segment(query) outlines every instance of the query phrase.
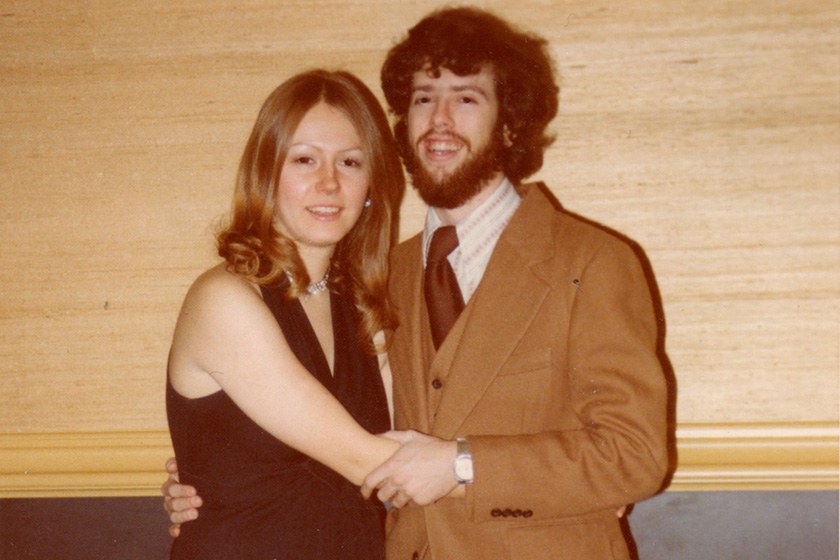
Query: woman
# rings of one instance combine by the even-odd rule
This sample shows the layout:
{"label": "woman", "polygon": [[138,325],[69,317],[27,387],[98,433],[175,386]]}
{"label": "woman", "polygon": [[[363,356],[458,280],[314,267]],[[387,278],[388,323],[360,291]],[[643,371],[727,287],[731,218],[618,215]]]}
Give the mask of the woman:
{"label": "woman", "polygon": [[369,89],[348,73],[317,70],[295,76],[278,87],[263,104],[241,159],[230,223],[218,236],[219,255],[226,261],[202,274],[187,293],[175,330],[168,366],[167,411],[181,482],[197,487],[204,501],[199,518],[185,525],[172,547],[172,559],[384,558],[381,504],[363,500],[357,487],[368,473],[391,455],[398,444],[373,434],[389,429],[389,417],[372,336],[392,323],[386,295],[388,251],[397,234],[395,224],[404,187],[403,173],[384,113]]}

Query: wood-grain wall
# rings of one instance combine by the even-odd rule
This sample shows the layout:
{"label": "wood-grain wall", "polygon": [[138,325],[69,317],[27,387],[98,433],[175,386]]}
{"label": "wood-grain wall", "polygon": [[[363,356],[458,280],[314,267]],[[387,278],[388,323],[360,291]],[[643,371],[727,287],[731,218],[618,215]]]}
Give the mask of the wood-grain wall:
{"label": "wood-grain wall", "polygon": [[[237,160],[260,104],[276,84],[297,71],[319,66],[354,71],[379,94],[378,72],[385,50],[436,3],[376,0],[332,1],[12,1],[0,5],[0,474],[0,496],[124,495],[156,493],[170,451],[163,400],[164,372],[169,340],[181,299],[194,276],[215,262],[211,230],[228,208]],[[784,1],[630,2],[521,0],[476,2],[549,39],[562,81],[561,110],[552,128],[557,137],[537,178],[546,182],[567,208],[608,225],[641,243],[655,272],[666,318],[666,349],[675,376],[678,464],[672,488],[837,488],[838,469],[838,347],[840,335],[840,5],[832,1]],[[403,236],[421,228],[424,206],[410,195],[403,209]]]}

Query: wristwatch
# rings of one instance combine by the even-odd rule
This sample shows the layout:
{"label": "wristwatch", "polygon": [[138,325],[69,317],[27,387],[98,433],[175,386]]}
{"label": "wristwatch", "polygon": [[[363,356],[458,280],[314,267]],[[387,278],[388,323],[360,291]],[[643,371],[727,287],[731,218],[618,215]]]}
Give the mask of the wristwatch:
{"label": "wristwatch", "polygon": [[474,481],[474,475],[473,460],[468,441],[463,438],[457,438],[457,451],[453,465],[454,474],[456,481],[460,484],[472,484]]}

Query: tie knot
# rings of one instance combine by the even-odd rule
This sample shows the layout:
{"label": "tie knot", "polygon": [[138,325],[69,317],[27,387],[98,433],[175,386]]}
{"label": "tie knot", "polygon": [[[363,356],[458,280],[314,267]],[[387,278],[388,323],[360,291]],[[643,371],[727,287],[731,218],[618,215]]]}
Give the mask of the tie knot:
{"label": "tie knot", "polygon": [[458,245],[459,243],[455,226],[443,226],[435,230],[430,245],[427,257],[427,262],[435,262],[444,260]]}

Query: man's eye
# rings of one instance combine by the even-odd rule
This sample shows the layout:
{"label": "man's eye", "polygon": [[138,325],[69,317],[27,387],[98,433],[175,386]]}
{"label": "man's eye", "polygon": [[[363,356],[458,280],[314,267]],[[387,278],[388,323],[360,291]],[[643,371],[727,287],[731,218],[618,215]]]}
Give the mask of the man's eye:
{"label": "man's eye", "polygon": [[417,97],[415,98],[413,103],[416,105],[421,105],[430,102],[430,98],[425,96],[421,97]]}

